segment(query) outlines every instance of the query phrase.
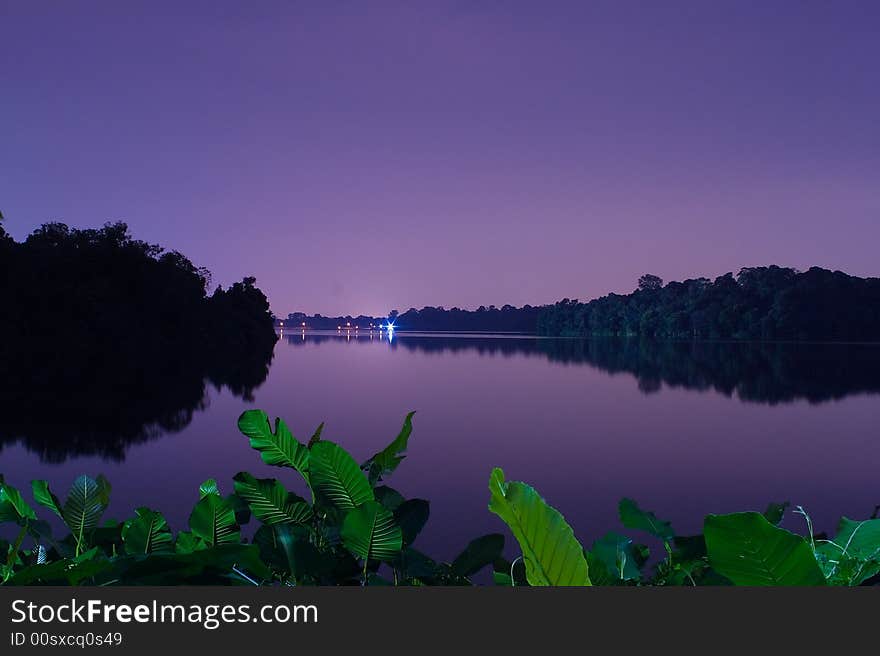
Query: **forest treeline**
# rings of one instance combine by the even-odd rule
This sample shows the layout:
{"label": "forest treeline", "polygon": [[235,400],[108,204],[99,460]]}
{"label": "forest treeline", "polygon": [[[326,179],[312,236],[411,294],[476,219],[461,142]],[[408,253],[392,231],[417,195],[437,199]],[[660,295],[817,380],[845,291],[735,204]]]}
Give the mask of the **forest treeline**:
{"label": "forest treeline", "polygon": [[22,242],[16,242],[0,227],[0,371],[0,443],[21,439],[30,448],[62,460],[67,451],[121,457],[123,444],[148,438],[156,432],[183,428],[204,401],[206,380],[245,398],[266,378],[276,338],[268,301],[252,277],[209,293],[210,274],[178,252],[132,238],[125,223],[111,223],[97,229],[74,229],[60,223],[44,223]]}
{"label": "forest treeline", "polygon": [[708,339],[874,341],[880,338],[880,278],[862,278],[817,267],[801,272],[795,269],[772,265],[740,269],[739,274],[728,273],[713,280],[700,278],[664,284],[661,278],[647,273],[639,279],[637,289],[629,294],[610,294],[588,302],[567,298],[552,305],[513,307],[482,306],[476,310],[448,309],[441,307],[412,308],[402,314],[392,310],[388,317],[327,317],[294,312],[287,317],[290,323],[318,329],[359,328],[382,325],[390,319],[400,330],[431,331],[514,332],[549,336],[582,337],[635,336],[665,339]]}
{"label": "forest treeline", "polygon": [[288,314],[287,324],[294,328],[304,323],[308,328],[321,330],[356,329],[361,330],[383,326],[390,322],[400,329],[410,331],[509,332],[534,333],[542,307],[526,305],[521,308],[505,305],[500,308],[492,306],[481,306],[475,310],[426,306],[420,310],[412,308],[401,314],[396,310],[392,310],[387,317],[349,316],[326,317],[319,314],[310,315],[300,312]]}
{"label": "forest treeline", "polygon": [[634,336],[679,339],[824,340],[871,341],[880,337],[880,279],[857,277],[816,267],[803,272],[779,266],[743,268],[735,277],[731,272],[712,280],[701,278],[665,284],[658,276],[649,275],[641,276],[637,290],[627,295],[611,294],[586,303],[565,299],[541,310],[536,331],[543,335],[566,336]]}

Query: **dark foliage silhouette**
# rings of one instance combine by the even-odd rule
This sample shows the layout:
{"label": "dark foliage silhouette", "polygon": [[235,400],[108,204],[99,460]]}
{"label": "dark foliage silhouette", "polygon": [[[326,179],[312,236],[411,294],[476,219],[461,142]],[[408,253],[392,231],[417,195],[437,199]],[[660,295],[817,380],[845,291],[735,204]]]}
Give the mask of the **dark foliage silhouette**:
{"label": "dark foliage silhouette", "polygon": [[0,233],[0,305],[3,309],[0,336],[0,444],[19,440],[48,460],[62,460],[72,453],[122,458],[127,444],[186,427],[192,416],[206,401],[206,382],[228,387],[236,394],[250,400],[251,391],[265,379],[276,339],[267,300],[251,278],[207,295],[210,274],[177,252],[131,238],[125,223],[107,224],[101,229],[77,230],[60,223],[45,223],[20,244]]}
{"label": "dark foliage silhouette", "polygon": [[743,268],[736,277],[731,272],[712,281],[702,278],[664,284],[657,276],[647,275],[640,277],[637,291],[627,295],[612,294],[586,303],[565,299],[542,310],[536,326],[539,334],[561,336],[633,336],[668,338],[783,340],[829,340],[876,341],[880,336],[880,279],[857,277],[816,267],[803,272],[777,266]]}
{"label": "dark foliage silhouette", "polygon": [[526,305],[521,308],[505,305],[500,308],[493,306],[481,306],[476,310],[425,306],[420,310],[412,308],[401,314],[396,310],[392,310],[387,317],[351,316],[326,317],[319,314],[309,316],[301,312],[288,314],[287,325],[295,327],[305,323],[309,329],[332,330],[340,329],[347,330],[356,328],[360,330],[382,326],[391,320],[400,330],[415,331],[454,331],[534,333],[541,307]]}

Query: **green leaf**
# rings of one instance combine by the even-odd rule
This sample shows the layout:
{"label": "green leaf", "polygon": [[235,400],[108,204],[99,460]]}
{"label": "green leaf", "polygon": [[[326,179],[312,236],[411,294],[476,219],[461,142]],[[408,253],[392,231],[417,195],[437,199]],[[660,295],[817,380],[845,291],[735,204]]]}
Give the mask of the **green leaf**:
{"label": "green leaf", "polygon": [[775,503],[771,502],[767,507],[763,514],[764,516],[771,524],[778,525],[782,519],[786,510],[790,506],[790,502],[787,501],[783,503]]}
{"label": "green leaf", "polygon": [[429,502],[422,499],[412,499],[406,501],[399,506],[393,513],[396,522],[400,527],[402,532],[404,545],[408,546],[412,544],[425,525],[429,517]]}
{"label": "green leaf", "polygon": [[825,543],[822,547],[844,553],[861,558],[875,557],[880,547],[880,519],[873,519],[857,521],[843,517],[840,521],[837,534],[832,543]]}
{"label": "green leaf", "polygon": [[369,501],[352,510],[345,516],[340,533],[343,543],[348,550],[362,559],[387,561],[392,559],[402,550],[403,538],[400,527],[395,523],[393,514],[375,501]]}
{"label": "green leaf", "polygon": [[46,480],[32,480],[32,492],[36,502],[41,505],[49,509],[59,517],[63,519],[63,514],[61,504],[58,498],[51,491]]}
{"label": "green leaf", "polygon": [[493,580],[495,585],[508,587],[523,586],[528,586],[529,582],[527,581],[526,568],[522,558],[518,558],[512,563],[502,557],[493,562]]}
{"label": "green leaf", "polygon": [[583,548],[575,537],[571,528],[559,512],[547,504],[541,496],[529,485],[517,481],[505,482],[503,470],[496,468],[491,473],[489,487],[491,492],[489,510],[499,516],[509,527],[518,541],[523,554],[529,584],[535,586],[580,586],[591,585]]}
{"label": "green leaf", "polygon": [[19,491],[11,485],[0,482],[0,523],[8,522],[12,522],[24,525],[29,521],[37,519],[34,511],[24,499]]}
{"label": "green leaf", "polygon": [[501,557],[505,540],[502,534],[488,534],[472,540],[466,547],[454,560],[451,565],[452,569],[458,576],[469,577],[475,574],[484,567],[489,565]]}
{"label": "green leaf", "polygon": [[196,551],[207,549],[208,545],[198,537],[189,532],[179,532],[174,547],[174,552],[183,554],[192,553]]}
{"label": "green leaf", "polygon": [[412,418],[415,413],[414,411],[406,415],[401,431],[395,439],[383,450],[375,454],[361,465],[361,468],[368,472],[369,483],[373,485],[387,475],[393,472],[404,458],[401,454],[406,451],[412,430]]}
{"label": "green leaf", "polygon": [[310,455],[310,467],[311,485],[317,494],[341,510],[351,510],[367,502],[374,500],[374,493],[368,481],[352,457],[341,446],[329,441],[320,441],[313,446]]}
{"label": "green leaf", "polygon": [[172,536],[169,526],[162,514],[145,507],[141,507],[136,510],[136,517],[125,522],[122,531],[122,537],[127,554],[146,554],[173,551]]}
{"label": "green leaf", "polygon": [[289,492],[275,479],[258,479],[246,472],[240,472],[233,478],[236,494],[246,501],[252,512],[259,520],[268,525],[283,524],[306,524],[312,519],[312,507],[303,499],[297,495]]}
{"label": "green leaf", "polygon": [[294,468],[309,481],[309,469],[310,451],[294,437],[285,424],[280,418],[276,418],[274,431],[271,430],[268,417],[262,410],[248,410],[241,415],[238,421],[239,430],[249,438],[251,447],[261,452],[262,460],[269,465]]}
{"label": "green leaf", "polygon": [[638,559],[633,547],[633,541],[628,537],[614,533],[609,533],[592,543],[591,554],[602,563],[610,576],[619,581],[639,580],[641,576],[638,564]]}
{"label": "green leaf", "polygon": [[394,561],[394,567],[399,570],[404,579],[417,579],[421,582],[432,584],[440,572],[440,568],[436,562],[423,553],[411,547],[405,547]]}
{"label": "green leaf", "polygon": [[321,435],[323,431],[325,423],[323,421],[317,428],[311,437],[307,445],[308,448],[311,449],[311,447],[321,439]]}
{"label": "green leaf", "polygon": [[405,499],[399,492],[390,487],[383,485],[381,485],[374,488],[375,499],[381,503],[385,508],[393,512],[401,505],[404,503]]}
{"label": "green leaf", "polygon": [[229,501],[214,494],[207,494],[197,503],[190,516],[189,523],[193,535],[204,541],[209,547],[240,542],[240,535],[239,526],[236,522],[234,509]]}
{"label": "green leaf", "polygon": [[62,516],[66,525],[76,540],[78,553],[84,548],[86,536],[95,528],[109,503],[110,484],[102,475],[95,479],[84,475],[77,478],[72,485],[66,501],[62,509]]}
{"label": "green leaf", "polygon": [[670,522],[658,519],[654,513],[642,510],[634,500],[625,498],[619,502],[619,513],[620,519],[624,527],[644,531],[667,542],[673,539],[675,534],[671,526]]}
{"label": "green leaf", "polygon": [[91,550],[76,558],[58,560],[51,563],[35,565],[22,569],[7,583],[11,585],[78,585],[87,579],[94,577],[111,569],[114,564],[109,560],[102,557],[95,558],[96,550]]}
{"label": "green leaf", "polygon": [[880,519],[856,521],[844,517],[840,521],[837,534],[833,540],[822,542],[817,548],[817,553],[829,582],[847,585],[859,585],[866,580],[880,573]]}
{"label": "green leaf", "polygon": [[709,560],[714,569],[737,585],[752,586],[803,586],[824,585],[825,579],[809,545],[803,538],[771,524],[760,512],[742,512],[724,515],[710,515],[705,518],[704,533]]}
{"label": "green leaf", "polygon": [[118,570],[117,577],[121,585],[209,585],[222,584],[251,585],[234,572],[233,567],[245,573],[250,577],[258,581],[266,580],[272,574],[259,558],[259,549],[256,545],[228,544],[208,549],[204,549],[189,553],[157,554],[147,557],[128,557],[116,563]]}
{"label": "green leaf", "polygon": [[217,483],[215,479],[208,479],[200,485],[199,490],[200,495],[200,499],[210,494],[212,494],[220,496],[220,492]]}

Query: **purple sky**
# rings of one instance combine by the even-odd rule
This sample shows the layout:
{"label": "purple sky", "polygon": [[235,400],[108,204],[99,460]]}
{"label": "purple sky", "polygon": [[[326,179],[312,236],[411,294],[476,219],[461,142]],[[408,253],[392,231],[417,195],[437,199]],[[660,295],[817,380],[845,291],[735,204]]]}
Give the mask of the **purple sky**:
{"label": "purple sky", "polygon": [[0,207],[17,239],[48,219],[86,227],[121,218],[141,238],[179,249],[227,284],[246,274],[255,275],[277,312],[376,313],[422,305],[535,304],[633,290],[638,275],[650,271],[668,279],[716,275],[750,265],[827,266],[859,275],[880,275],[880,3],[876,2],[412,2],[0,2]]}

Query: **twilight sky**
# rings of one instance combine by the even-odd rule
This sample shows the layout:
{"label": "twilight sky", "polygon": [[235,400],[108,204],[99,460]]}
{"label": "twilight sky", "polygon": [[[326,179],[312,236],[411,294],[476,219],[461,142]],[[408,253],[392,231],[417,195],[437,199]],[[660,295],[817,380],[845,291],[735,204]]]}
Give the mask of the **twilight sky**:
{"label": "twilight sky", "polygon": [[58,219],[80,228],[125,219],[137,237],[181,250],[224,285],[252,273],[277,312],[374,313],[425,305],[535,304],[632,290],[639,275],[649,271],[668,279],[717,275],[751,265],[826,266],[859,275],[880,275],[880,2],[700,2],[488,2],[222,2],[57,2],[0,0],[0,203],[9,231],[19,240],[43,221]]}

